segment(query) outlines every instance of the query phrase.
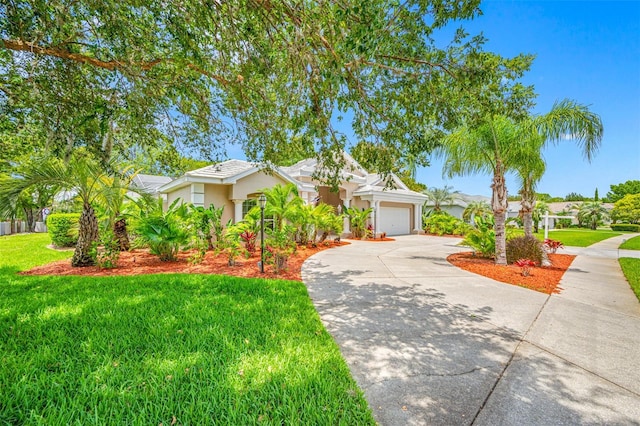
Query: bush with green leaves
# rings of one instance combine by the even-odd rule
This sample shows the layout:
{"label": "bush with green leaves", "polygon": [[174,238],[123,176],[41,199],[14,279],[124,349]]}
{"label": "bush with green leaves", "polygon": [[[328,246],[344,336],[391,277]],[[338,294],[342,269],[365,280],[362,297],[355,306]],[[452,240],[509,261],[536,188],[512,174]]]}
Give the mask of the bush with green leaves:
{"label": "bush with green leaves", "polygon": [[508,240],[506,244],[506,251],[507,263],[512,264],[521,259],[528,259],[534,262],[538,265],[542,263],[544,249],[542,243],[537,238],[529,236],[520,236]]}
{"label": "bush with green leaves", "polygon": [[471,247],[476,253],[483,257],[492,258],[495,256],[495,241],[494,218],[488,215],[488,216],[474,216],[475,227],[469,230],[461,244]]}
{"label": "bush with green leaves", "polygon": [[223,236],[223,227],[221,221],[222,215],[224,210],[224,206],[217,208],[211,203],[206,209],[202,206],[196,206],[190,203],[188,215],[190,226],[192,228],[196,241],[193,246],[202,246],[204,241],[208,250],[214,249],[213,237],[215,236],[216,244],[219,244]]}
{"label": "bush with green leaves", "polygon": [[139,216],[135,224],[135,230],[140,242],[148,245],[151,253],[158,256],[163,261],[175,260],[178,252],[182,247],[186,246],[190,238],[190,234],[187,221],[187,205],[181,203],[180,199],[173,202],[165,213],[162,208],[162,199],[158,199],[155,203],[149,206],[143,206],[140,210]]}
{"label": "bush with green leaves", "polygon": [[350,226],[353,238],[363,238],[367,236],[367,224],[369,217],[374,210],[371,208],[365,209],[361,209],[357,207],[350,207],[345,209],[345,213],[348,217],[350,222]]}
{"label": "bush with green leaves", "polygon": [[80,214],[78,213],[52,213],[47,218],[47,228],[53,244],[57,247],[72,247],[77,243],[78,239],[79,222]]}
{"label": "bush with green leaves", "polygon": [[610,226],[613,231],[623,231],[636,232],[640,232],[640,225],[638,224],[611,224]]}
{"label": "bush with green leaves", "polygon": [[424,219],[424,229],[426,233],[436,235],[465,235],[471,227],[461,220],[444,211],[435,211]]}
{"label": "bush with green leaves", "polygon": [[240,236],[242,232],[237,224],[228,223],[225,231],[223,234],[221,241],[218,241],[216,249],[222,252],[227,256],[229,266],[235,266],[236,259],[242,254],[247,252],[246,248],[241,243],[241,238]]}
{"label": "bush with green leaves", "polygon": [[121,252],[120,241],[116,237],[114,233],[110,228],[102,232],[96,244],[95,251],[96,264],[101,268],[108,269],[116,268]]}
{"label": "bush with green leaves", "polygon": [[296,245],[292,238],[295,233],[295,228],[288,225],[284,225],[281,230],[268,230],[268,236],[265,242],[266,246],[265,250],[267,255],[266,261],[274,265],[274,270],[276,273],[285,268],[289,257],[296,251]]}

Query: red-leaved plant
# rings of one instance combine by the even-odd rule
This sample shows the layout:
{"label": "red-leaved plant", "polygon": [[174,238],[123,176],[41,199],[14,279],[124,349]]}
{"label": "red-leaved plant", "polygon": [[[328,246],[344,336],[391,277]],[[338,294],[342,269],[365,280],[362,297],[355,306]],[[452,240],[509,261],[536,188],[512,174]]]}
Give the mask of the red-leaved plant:
{"label": "red-leaved plant", "polygon": [[248,253],[253,254],[256,250],[256,245],[257,235],[256,233],[251,231],[246,230],[239,234],[239,236],[243,241],[245,244],[245,249],[246,249]]}
{"label": "red-leaved plant", "polygon": [[564,246],[562,242],[556,240],[550,239],[546,239],[544,240],[544,244],[545,248],[551,253],[554,254],[556,253],[558,248],[564,248]]}
{"label": "red-leaved plant", "polygon": [[529,259],[520,259],[515,262],[515,265],[521,268],[522,277],[523,276],[529,276],[531,268],[535,267],[536,263],[533,261]]}

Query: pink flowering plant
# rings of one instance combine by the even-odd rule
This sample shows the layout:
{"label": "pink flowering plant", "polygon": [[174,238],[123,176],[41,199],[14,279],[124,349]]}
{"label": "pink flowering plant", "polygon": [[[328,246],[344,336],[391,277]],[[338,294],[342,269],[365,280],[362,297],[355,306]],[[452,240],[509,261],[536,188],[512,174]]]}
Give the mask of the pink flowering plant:
{"label": "pink flowering plant", "polygon": [[550,239],[548,239],[548,238],[544,240],[544,245],[545,247],[550,253],[555,254],[559,248],[564,248],[564,246],[562,242],[556,240]]}
{"label": "pink flowering plant", "polygon": [[533,261],[529,259],[520,259],[515,262],[515,265],[521,268],[521,272],[522,276],[529,276],[531,268],[535,267],[536,263]]}

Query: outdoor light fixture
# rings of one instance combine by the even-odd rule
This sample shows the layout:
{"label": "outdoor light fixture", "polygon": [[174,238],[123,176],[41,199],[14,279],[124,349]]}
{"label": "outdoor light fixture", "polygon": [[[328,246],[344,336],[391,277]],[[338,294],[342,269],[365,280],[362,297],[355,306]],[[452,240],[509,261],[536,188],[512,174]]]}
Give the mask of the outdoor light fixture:
{"label": "outdoor light fixture", "polygon": [[264,245],[264,211],[266,204],[266,197],[263,192],[259,197],[258,201],[261,213],[261,251],[260,272],[264,274],[264,250],[265,252]]}

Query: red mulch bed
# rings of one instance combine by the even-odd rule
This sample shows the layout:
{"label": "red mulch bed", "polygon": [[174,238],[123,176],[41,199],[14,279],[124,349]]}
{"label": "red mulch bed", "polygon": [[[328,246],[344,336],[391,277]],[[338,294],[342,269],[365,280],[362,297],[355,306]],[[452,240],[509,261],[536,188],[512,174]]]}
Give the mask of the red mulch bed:
{"label": "red mulch bed", "polygon": [[179,252],[177,261],[162,262],[157,256],[151,254],[146,250],[135,250],[121,253],[117,267],[112,269],[102,269],[96,266],[86,267],[72,267],[69,259],[54,262],[46,265],[36,267],[28,271],[22,272],[23,275],[64,275],[87,276],[110,276],[173,273],[220,274],[234,276],[256,278],[271,278],[301,281],[301,266],[306,259],[317,252],[333,247],[349,244],[348,242],[332,242],[320,244],[316,247],[297,247],[296,252],[288,259],[286,269],[277,274],[273,270],[273,265],[265,264],[265,273],[261,275],[258,265],[260,258],[259,250],[251,258],[239,257],[236,261],[236,266],[228,266],[227,257],[223,254],[217,255],[213,252],[208,252],[201,264],[191,264],[187,259],[193,253],[187,252]]}
{"label": "red mulch bed", "polygon": [[464,252],[450,255],[447,259],[451,264],[465,270],[502,282],[523,287],[548,294],[554,293],[558,293],[562,290],[558,285],[564,273],[570,266],[575,256],[564,254],[548,254],[549,258],[552,264],[550,267],[539,267],[531,268],[529,276],[522,276],[521,269],[514,265],[495,265],[494,260],[480,257],[474,256],[472,252]]}

